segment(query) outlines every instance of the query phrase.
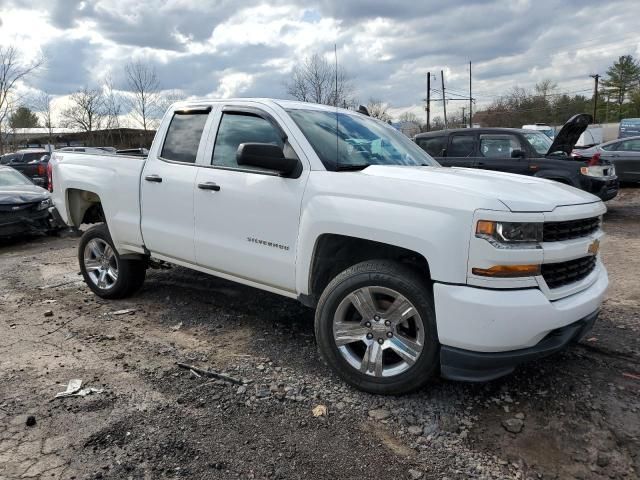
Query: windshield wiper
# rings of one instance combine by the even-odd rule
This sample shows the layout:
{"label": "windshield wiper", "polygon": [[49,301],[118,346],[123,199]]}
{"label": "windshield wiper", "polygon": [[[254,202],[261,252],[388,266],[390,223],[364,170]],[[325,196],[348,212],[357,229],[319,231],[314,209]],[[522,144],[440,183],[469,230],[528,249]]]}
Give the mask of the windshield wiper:
{"label": "windshield wiper", "polygon": [[372,164],[365,163],[363,164],[342,164],[336,165],[336,170],[339,171],[353,171],[362,170],[366,168]]}

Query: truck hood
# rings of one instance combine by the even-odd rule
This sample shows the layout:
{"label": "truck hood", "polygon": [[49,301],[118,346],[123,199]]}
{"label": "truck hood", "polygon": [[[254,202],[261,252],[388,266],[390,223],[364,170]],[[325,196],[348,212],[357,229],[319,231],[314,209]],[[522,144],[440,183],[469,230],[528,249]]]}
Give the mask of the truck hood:
{"label": "truck hood", "polygon": [[390,166],[378,165],[371,165],[360,173],[369,175],[412,182],[423,183],[426,189],[431,185],[442,186],[461,193],[470,192],[488,199],[497,199],[513,212],[549,212],[560,206],[585,204],[599,202],[599,198],[576,188],[553,181],[534,177],[466,168]]}
{"label": "truck hood", "polygon": [[582,113],[575,115],[569,119],[555,137],[552,144],[548,150],[546,155],[550,155],[557,152],[563,152],[567,155],[570,155],[580,137],[585,131],[590,123],[592,123],[593,119],[591,115]]}

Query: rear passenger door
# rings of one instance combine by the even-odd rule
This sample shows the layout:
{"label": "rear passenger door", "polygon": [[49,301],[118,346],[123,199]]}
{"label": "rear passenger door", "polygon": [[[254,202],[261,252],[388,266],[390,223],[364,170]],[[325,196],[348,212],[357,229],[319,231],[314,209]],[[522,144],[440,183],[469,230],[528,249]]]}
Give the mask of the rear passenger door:
{"label": "rear passenger door", "polygon": [[621,181],[640,181],[640,139],[630,139],[621,141],[613,152],[607,152],[611,154],[608,158],[612,160],[616,168],[616,172]]}
{"label": "rear passenger door", "polygon": [[[174,112],[169,124],[162,144],[158,147],[154,146],[144,165],[141,182],[141,228],[145,245],[154,255],[188,263],[195,263],[194,238],[194,192],[196,173],[196,161],[203,153],[207,138],[203,133],[208,131],[205,127],[210,116],[211,106]],[[160,130],[157,135],[162,136],[164,132]]]}
{"label": "rear passenger door", "polygon": [[504,133],[492,133],[488,134],[480,134],[479,139],[479,155],[476,167],[482,169],[520,174],[530,174],[528,166],[528,159],[521,157],[512,157],[516,151],[523,152],[526,156],[526,147],[516,135]]}
{"label": "rear passenger door", "polygon": [[475,159],[477,146],[477,137],[475,133],[455,133],[450,135],[446,152],[446,156],[442,159],[441,163],[446,166],[457,167],[473,167],[475,163]]}

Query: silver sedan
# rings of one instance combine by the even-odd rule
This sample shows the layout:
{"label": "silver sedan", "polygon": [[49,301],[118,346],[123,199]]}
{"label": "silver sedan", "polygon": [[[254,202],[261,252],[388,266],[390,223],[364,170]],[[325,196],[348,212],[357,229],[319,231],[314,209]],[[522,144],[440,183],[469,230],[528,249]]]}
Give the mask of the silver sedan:
{"label": "silver sedan", "polygon": [[615,140],[598,145],[587,149],[579,150],[574,150],[571,155],[575,158],[591,158],[594,154],[599,153],[601,158],[609,160],[615,165],[617,175],[621,182],[640,182],[640,136],[635,136]]}

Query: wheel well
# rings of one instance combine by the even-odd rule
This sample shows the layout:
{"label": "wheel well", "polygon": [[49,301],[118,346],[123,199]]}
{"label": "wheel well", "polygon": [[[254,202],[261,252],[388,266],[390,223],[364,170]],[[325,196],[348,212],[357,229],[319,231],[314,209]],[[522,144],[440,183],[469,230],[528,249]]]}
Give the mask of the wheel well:
{"label": "wheel well", "polygon": [[349,267],[366,260],[392,260],[410,266],[426,279],[430,279],[430,273],[428,263],[425,257],[415,252],[401,247],[365,239],[335,234],[326,234],[319,237],[315,246],[309,282],[310,288],[310,296],[305,303],[315,305],[325,287],[335,276]]}
{"label": "wheel well", "polygon": [[100,198],[97,194],[85,190],[73,189],[67,189],[67,202],[71,221],[74,226],[78,227],[82,224],[99,223],[105,221],[104,213],[102,207]]}

